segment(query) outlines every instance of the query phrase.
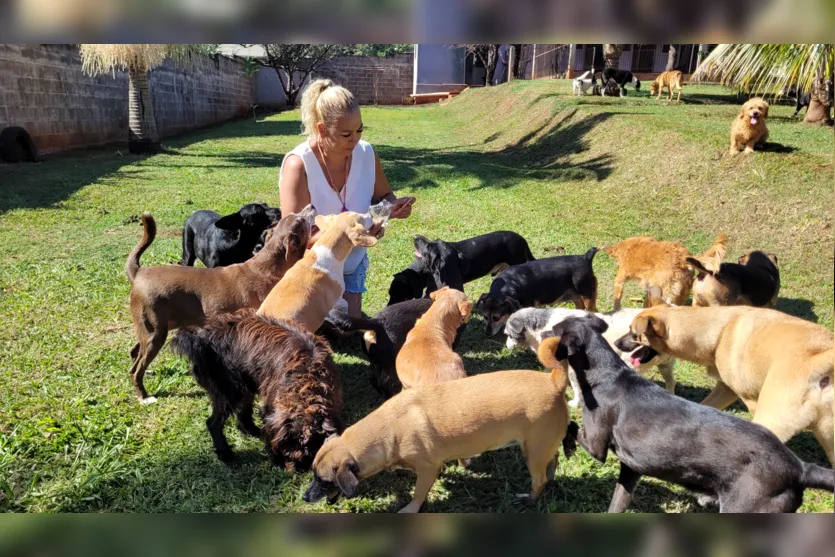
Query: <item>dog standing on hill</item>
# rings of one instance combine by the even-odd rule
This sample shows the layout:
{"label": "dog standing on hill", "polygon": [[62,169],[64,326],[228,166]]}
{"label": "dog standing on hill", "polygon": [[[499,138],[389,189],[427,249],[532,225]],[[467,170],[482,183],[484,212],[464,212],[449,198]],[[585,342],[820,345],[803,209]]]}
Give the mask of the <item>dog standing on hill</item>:
{"label": "dog standing on hill", "polygon": [[586,94],[589,89],[596,85],[596,81],[591,71],[587,71],[573,80],[573,94],[576,96],[582,96]]}

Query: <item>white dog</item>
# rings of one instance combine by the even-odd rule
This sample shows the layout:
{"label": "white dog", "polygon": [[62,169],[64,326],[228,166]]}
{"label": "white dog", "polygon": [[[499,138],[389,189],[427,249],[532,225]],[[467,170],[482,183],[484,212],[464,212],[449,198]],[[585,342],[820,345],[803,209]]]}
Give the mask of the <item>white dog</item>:
{"label": "white dog", "polygon": [[[641,347],[630,353],[624,353],[617,349],[613,343],[628,332],[632,321],[645,308],[625,308],[615,312],[594,314],[606,322],[609,326],[603,336],[622,359],[643,375],[648,374],[656,366],[664,379],[667,391],[674,393],[676,384],[673,374],[675,358],[669,355],[658,353],[646,347]],[[507,336],[506,346],[510,349],[530,347],[535,353],[545,333],[551,331],[555,325],[570,317],[577,317],[587,314],[584,310],[561,308],[524,308],[513,313],[506,322],[504,331]],[[574,371],[569,367],[569,378],[574,395],[569,405],[577,408],[582,402],[582,394]]]}
{"label": "white dog", "polygon": [[592,75],[590,77],[591,71],[586,71],[585,73],[578,77],[573,80],[573,93],[578,96],[585,95],[588,89],[592,88],[594,84],[594,79]]}

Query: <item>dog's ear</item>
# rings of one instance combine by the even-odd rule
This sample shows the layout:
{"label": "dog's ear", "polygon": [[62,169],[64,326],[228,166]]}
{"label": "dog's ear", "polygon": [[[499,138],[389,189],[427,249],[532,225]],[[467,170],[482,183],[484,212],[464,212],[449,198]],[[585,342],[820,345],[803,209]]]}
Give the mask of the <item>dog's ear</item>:
{"label": "dog's ear", "polygon": [[458,302],[458,307],[461,314],[462,319],[463,323],[468,323],[472,312],[473,306],[472,302],[468,300]]}
{"label": "dog's ear", "polygon": [[483,306],[484,301],[488,298],[488,293],[483,293],[480,297],[475,306],[476,310]]}
{"label": "dog's ear", "polygon": [[511,313],[518,311],[521,307],[521,305],[519,301],[512,297],[506,297],[505,300],[508,305],[509,305]]}
{"label": "dog's ear", "polygon": [[229,231],[240,230],[244,225],[244,220],[240,213],[237,212],[223,217],[214,223],[216,228]]}
{"label": "dog's ear", "polygon": [[333,223],[334,215],[316,215],[314,219],[315,226],[322,232],[326,231],[331,225]]}
{"label": "dog's ear", "polygon": [[643,335],[649,337],[666,338],[666,329],[662,321],[651,315],[647,315],[639,314],[633,322],[634,332],[639,335]]}
{"label": "dog's ear", "polygon": [[285,260],[290,260],[290,255],[306,247],[302,241],[301,235],[294,230],[287,234],[283,241],[283,245],[285,252]]}
{"label": "dog's ear", "polygon": [[450,289],[449,288],[448,286],[444,286],[439,289],[431,292],[429,296],[431,300],[435,301],[440,294]]}
{"label": "dog's ear", "polygon": [[768,102],[764,100],[762,100],[762,105],[763,113],[764,117],[768,117],[769,110],[770,106]]}
{"label": "dog's ear", "polygon": [[336,478],[336,483],[346,498],[350,498],[355,497],[359,481],[357,477],[359,470],[358,465],[354,459],[345,459],[340,465],[337,471]]}
{"label": "dog's ear", "polygon": [[357,224],[347,230],[347,235],[353,244],[354,246],[369,247],[375,246],[378,242],[378,239],[368,233],[362,224]]}
{"label": "dog's ear", "polygon": [[555,354],[555,358],[559,361],[567,360],[570,357],[575,355],[581,351],[583,344],[578,338],[576,334],[571,332],[566,332],[559,336],[559,342]]}
{"label": "dog's ear", "polygon": [[776,255],[770,253],[766,253],[767,258],[776,266],[774,267],[778,266],[778,259]]}

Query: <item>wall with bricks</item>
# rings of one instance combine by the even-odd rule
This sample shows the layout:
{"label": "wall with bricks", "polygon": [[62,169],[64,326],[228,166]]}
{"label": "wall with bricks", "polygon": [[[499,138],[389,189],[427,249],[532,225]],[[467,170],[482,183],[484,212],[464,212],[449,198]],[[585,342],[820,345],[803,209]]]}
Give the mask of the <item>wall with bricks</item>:
{"label": "wall with bricks", "polygon": [[[76,47],[68,45],[28,45],[0,44],[0,129],[9,126],[22,126],[31,134],[41,154],[114,141],[126,141],[128,134],[128,81],[126,72],[89,77],[81,71],[80,55]],[[158,131],[163,136],[223,121],[247,112],[255,100],[253,81],[242,73],[239,61],[221,57],[216,61],[207,57],[198,61],[193,68],[180,68],[167,63],[151,72],[150,81]]]}
{"label": "wall with bricks", "polygon": [[383,57],[370,57],[352,56],[336,57],[312,74],[312,78],[328,78],[350,90],[360,104],[401,104],[403,98],[412,94],[413,81],[414,55],[409,53]]}

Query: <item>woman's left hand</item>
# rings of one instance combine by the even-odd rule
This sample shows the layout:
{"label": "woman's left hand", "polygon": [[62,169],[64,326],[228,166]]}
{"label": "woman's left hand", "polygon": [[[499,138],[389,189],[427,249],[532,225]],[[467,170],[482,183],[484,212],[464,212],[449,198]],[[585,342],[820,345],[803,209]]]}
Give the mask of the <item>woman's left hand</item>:
{"label": "woman's left hand", "polygon": [[391,218],[404,219],[410,217],[412,204],[417,200],[413,197],[403,197],[395,201],[392,211]]}

